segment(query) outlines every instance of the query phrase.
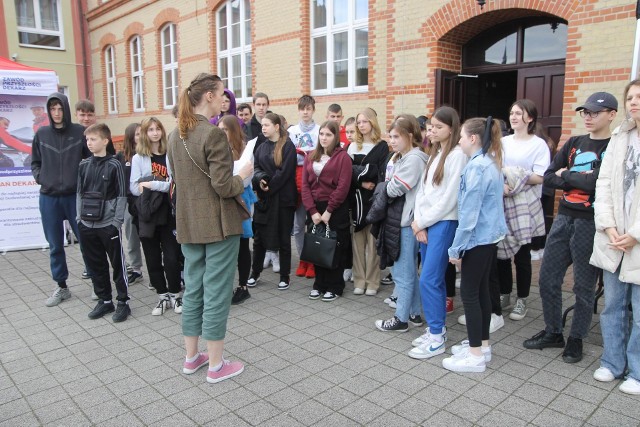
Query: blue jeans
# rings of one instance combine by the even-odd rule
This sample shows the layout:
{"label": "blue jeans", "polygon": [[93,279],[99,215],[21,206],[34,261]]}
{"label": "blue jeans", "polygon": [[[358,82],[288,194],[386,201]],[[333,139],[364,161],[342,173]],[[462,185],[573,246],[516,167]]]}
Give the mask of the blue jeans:
{"label": "blue jeans", "polygon": [[446,322],[446,288],[445,275],[448,264],[448,249],[452,244],[457,226],[457,221],[447,220],[436,223],[427,229],[428,237],[427,244],[419,243],[422,263],[423,264],[419,282],[419,287],[425,319],[430,328],[430,332],[434,334],[441,334]]}
{"label": "blue jeans", "polygon": [[64,246],[64,220],[68,220],[76,237],[80,240],[80,235],[76,218],[76,194],[64,196],[51,196],[44,194],[40,194],[39,201],[39,206],[44,234],[46,239],[49,244],[50,254],[50,266],[52,277],[55,282],[62,282],[68,280],[68,271]]}
{"label": "blue jeans", "polygon": [[419,283],[417,273],[417,265],[418,243],[414,235],[411,227],[402,227],[400,239],[400,253],[392,268],[392,273],[395,284],[395,293],[398,297],[396,311],[395,315],[403,322],[407,322],[410,314],[415,315],[420,314],[420,296]]}
{"label": "blue jeans", "polygon": [[[603,340],[603,353],[601,359],[601,366],[609,369],[615,377],[620,377],[624,374],[625,366],[628,366],[629,376],[640,382],[640,285],[622,282],[619,279],[620,268],[614,273],[603,271],[605,304],[604,309],[600,316],[600,323]],[[633,320],[630,326],[630,315],[628,306],[631,302],[633,311]]]}

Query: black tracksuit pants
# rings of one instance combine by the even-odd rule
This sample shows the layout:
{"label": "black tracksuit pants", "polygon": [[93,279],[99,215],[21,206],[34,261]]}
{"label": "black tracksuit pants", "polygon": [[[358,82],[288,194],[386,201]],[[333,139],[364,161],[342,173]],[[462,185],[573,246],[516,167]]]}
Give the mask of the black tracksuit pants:
{"label": "black tracksuit pants", "polygon": [[118,301],[123,302],[129,300],[127,274],[122,248],[120,230],[113,226],[97,228],[91,228],[79,223],[80,238],[83,243],[82,251],[87,265],[92,273],[91,277],[95,293],[100,300],[107,302],[112,300],[112,292],[109,271],[109,261],[113,269],[113,279],[116,288]]}

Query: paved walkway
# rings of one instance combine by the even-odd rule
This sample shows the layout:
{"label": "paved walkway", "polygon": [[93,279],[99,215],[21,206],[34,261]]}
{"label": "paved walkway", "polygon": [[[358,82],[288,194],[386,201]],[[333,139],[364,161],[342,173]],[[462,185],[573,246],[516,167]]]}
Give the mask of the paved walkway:
{"label": "paved walkway", "polygon": [[[231,308],[226,356],[246,363],[244,374],[214,386],[205,383],[205,370],[189,376],[180,373],[184,355],[179,316],[171,311],[159,318],[149,315],[157,297],[143,284],[131,285],[133,317],[121,324],[113,324],[110,318],[89,321],[87,314],[93,306],[89,281],[82,281],[78,246],[68,249],[72,298],[53,308],[43,306],[52,289],[47,251],[12,252],[0,257],[0,425],[13,426],[59,425],[168,426],[204,425],[235,426],[318,426],[509,425],[567,426],[578,425],[639,426],[640,400],[617,391],[616,384],[603,384],[591,379],[601,352],[601,339],[597,315],[585,347],[584,361],[574,365],[562,363],[560,349],[532,351],[522,349],[521,342],[543,328],[539,295],[534,287],[528,316],[521,322],[506,321],[506,326],[493,335],[493,359],[485,373],[460,375],[441,368],[442,356],[426,361],[415,361],[406,356],[411,340],[421,334],[424,328],[414,328],[404,334],[381,333],[374,328],[374,319],[390,317],[394,312],[381,302],[392,290],[385,286],[377,297],[353,296],[349,284],[345,296],[331,303],[307,299],[311,281],[294,277],[290,291],[276,290],[277,276],[266,272],[248,302]],[[455,314],[448,317],[449,345],[465,338],[465,328],[455,323],[462,310],[458,297]]]}

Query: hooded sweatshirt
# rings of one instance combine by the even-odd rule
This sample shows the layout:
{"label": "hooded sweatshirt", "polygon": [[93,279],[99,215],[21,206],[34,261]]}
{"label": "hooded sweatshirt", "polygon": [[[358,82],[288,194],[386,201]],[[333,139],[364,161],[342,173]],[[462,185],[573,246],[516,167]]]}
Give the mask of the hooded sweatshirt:
{"label": "hooded sweatshirt", "polygon": [[406,227],[410,226],[413,220],[416,191],[428,158],[426,154],[418,148],[412,148],[409,152],[401,156],[399,153],[395,153],[387,165],[387,172],[386,177],[387,185],[386,190],[389,198],[396,198],[405,195],[405,201],[402,213],[401,222],[401,227]]}
{"label": "hooded sweatshirt", "polygon": [[[39,128],[34,137],[32,147],[32,157],[31,168],[35,181],[41,186],[40,193],[55,196],[75,195],[77,188],[78,167],[81,160],[91,155],[86,144],[83,126],[71,122],[71,114],[68,99],[64,94],[55,92],[49,96],[47,102],[47,110],[49,117],[50,125]],[[63,110],[63,122],[61,128],[56,128],[53,120],[49,111],[50,103],[55,100],[60,100]]]}
{"label": "hooded sweatshirt", "polygon": [[246,134],[246,126],[242,120],[237,117],[237,111],[235,95],[228,89],[224,89],[224,92],[230,100],[230,104],[229,109],[226,113],[221,113],[217,115],[210,119],[210,123],[217,126],[220,121],[224,115],[232,115],[237,118],[240,127]]}

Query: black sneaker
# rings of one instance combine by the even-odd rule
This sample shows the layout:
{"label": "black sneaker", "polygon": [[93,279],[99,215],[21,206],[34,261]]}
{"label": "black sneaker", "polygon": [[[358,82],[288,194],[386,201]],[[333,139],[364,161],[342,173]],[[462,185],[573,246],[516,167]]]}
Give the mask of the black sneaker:
{"label": "black sneaker", "polygon": [[255,276],[252,274],[248,280],[246,286],[251,288],[256,286],[259,280],[259,276]]}
{"label": "black sneaker", "polygon": [[394,283],[391,272],[388,275],[380,280],[380,284],[383,285],[394,285]]}
{"label": "black sneaker", "polygon": [[565,348],[562,355],[563,361],[567,363],[576,363],[582,360],[583,356],[583,348],[582,339],[576,338],[569,336],[567,340]]}
{"label": "black sneaker", "polygon": [[234,292],[231,303],[235,305],[236,304],[240,304],[246,300],[247,299],[251,297],[250,293],[249,293],[248,289],[241,287],[237,287]]}
{"label": "black sneaker", "polygon": [[128,273],[128,283],[129,285],[133,284],[139,280],[142,280],[143,276],[142,273],[131,271],[132,272]]}
{"label": "black sneaker", "polygon": [[115,310],[114,304],[111,302],[106,303],[100,300],[92,311],[87,315],[91,319],[97,319],[102,317],[109,313],[114,312]]}
{"label": "black sneaker", "polygon": [[124,302],[118,302],[118,303],[116,307],[115,312],[112,317],[112,321],[115,323],[122,322],[126,320],[131,313],[131,310],[128,304]]}
{"label": "black sneaker", "polygon": [[541,350],[545,348],[562,348],[565,346],[565,342],[562,333],[548,333],[544,330],[539,333],[535,335],[530,339],[524,341],[523,346],[528,349],[539,349]]}
{"label": "black sneaker", "polygon": [[410,315],[409,318],[408,323],[415,327],[418,327],[423,325],[423,321],[420,315]]}
{"label": "black sneaker", "polygon": [[381,331],[385,331],[408,332],[408,323],[400,321],[398,317],[395,316],[390,319],[386,320],[377,320],[375,323],[376,327]]}
{"label": "black sneaker", "polygon": [[325,292],[322,297],[322,301],[329,302],[336,300],[338,297],[338,295],[334,293],[330,292]]}

